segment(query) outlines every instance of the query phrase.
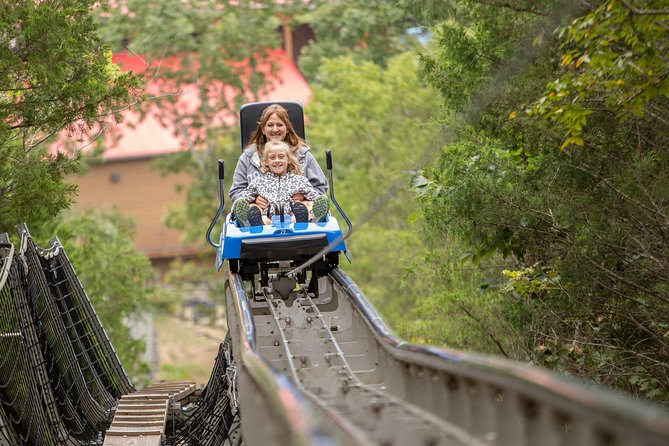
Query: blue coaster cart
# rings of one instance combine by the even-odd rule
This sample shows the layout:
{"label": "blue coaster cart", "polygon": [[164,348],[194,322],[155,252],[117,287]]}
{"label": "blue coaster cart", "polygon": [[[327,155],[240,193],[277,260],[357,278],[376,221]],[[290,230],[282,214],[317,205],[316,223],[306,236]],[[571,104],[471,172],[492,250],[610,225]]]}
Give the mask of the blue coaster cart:
{"label": "blue coaster cart", "polygon": [[[348,232],[343,235],[338,221],[333,215],[329,215],[324,222],[295,223],[282,216],[274,216],[270,225],[246,227],[242,227],[232,218],[231,214],[227,214],[218,243],[212,241],[211,234],[223,212],[225,203],[224,180],[224,161],[219,159],[220,206],[206,234],[208,243],[217,249],[216,266],[219,270],[227,260],[231,272],[240,274],[243,280],[253,280],[256,274],[260,274],[260,285],[266,284],[269,270],[280,270],[282,274],[291,276],[298,275],[298,281],[306,281],[309,271],[311,282],[315,285],[318,277],[338,265],[340,252],[347,254],[345,240],[352,231],[353,227],[335,199],[332,177],[332,157],[329,149],[326,153],[328,183],[330,200],[348,226]],[[263,110],[271,104],[278,103],[288,111],[292,123],[298,135],[305,139],[303,108],[299,102],[293,101],[257,102],[246,104],[240,108],[241,145],[242,151],[246,146],[251,133],[259,121]]]}

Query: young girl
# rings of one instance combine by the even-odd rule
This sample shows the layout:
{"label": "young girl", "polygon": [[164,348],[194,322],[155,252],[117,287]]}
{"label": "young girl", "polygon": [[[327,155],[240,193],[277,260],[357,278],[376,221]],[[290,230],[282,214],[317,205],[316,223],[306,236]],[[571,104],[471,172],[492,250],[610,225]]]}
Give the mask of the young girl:
{"label": "young girl", "polygon": [[[280,214],[281,210],[286,214],[292,215],[293,221],[298,222],[308,222],[311,207],[312,221],[320,222],[324,220],[329,210],[329,202],[326,196],[316,191],[302,174],[300,164],[287,143],[280,141],[269,141],[265,144],[262,160],[262,176],[252,181],[233,204],[232,212],[236,220],[243,226],[257,226],[271,223],[271,215]],[[266,216],[261,210],[255,203],[258,196],[265,198],[269,203]],[[304,203],[290,198],[296,194],[302,194],[305,199]]]}

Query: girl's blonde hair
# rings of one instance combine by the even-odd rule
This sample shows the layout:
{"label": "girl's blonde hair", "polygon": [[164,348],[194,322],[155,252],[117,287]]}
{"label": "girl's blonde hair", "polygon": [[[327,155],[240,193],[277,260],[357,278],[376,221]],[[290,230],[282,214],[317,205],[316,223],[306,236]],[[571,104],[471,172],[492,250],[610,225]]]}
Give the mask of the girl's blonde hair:
{"label": "girl's blonde hair", "polygon": [[263,174],[269,172],[268,159],[269,153],[271,149],[275,149],[282,150],[286,154],[288,162],[287,163],[287,172],[291,172],[296,175],[302,175],[302,170],[298,160],[288,144],[283,141],[267,141],[265,144],[265,149],[262,155],[262,165],[261,170]]}

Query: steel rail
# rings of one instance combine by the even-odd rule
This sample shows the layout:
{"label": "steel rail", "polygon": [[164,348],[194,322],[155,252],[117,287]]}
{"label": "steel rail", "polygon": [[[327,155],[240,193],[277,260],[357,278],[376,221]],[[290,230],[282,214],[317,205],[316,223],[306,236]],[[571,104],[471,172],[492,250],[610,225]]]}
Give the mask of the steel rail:
{"label": "steel rail", "polygon": [[258,354],[257,349],[254,323],[251,308],[241,277],[226,268],[226,299],[228,315],[228,326],[231,331],[234,359],[236,363],[240,405],[242,438],[245,444],[254,445],[279,444],[304,445],[320,444],[337,445],[349,445],[364,444],[354,435],[355,429],[342,419],[333,418],[333,414],[325,412],[305,395],[301,391],[289,378],[273,367]]}
{"label": "steel rail", "polygon": [[[357,376],[327,319],[303,287],[290,306],[285,305],[284,300],[274,295],[264,295],[275,323],[274,328],[280,335],[291,375],[302,391],[325,409],[349,420],[360,432],[360,437],[373,444],[384,444],[391,440],[393,444],[442,445],[484,446],[484,442],[472,436],[440,417],[396,395],[382,390],[382,386],[367,384]],[[401,428],[388,430],[378,426],[392,426]]]}

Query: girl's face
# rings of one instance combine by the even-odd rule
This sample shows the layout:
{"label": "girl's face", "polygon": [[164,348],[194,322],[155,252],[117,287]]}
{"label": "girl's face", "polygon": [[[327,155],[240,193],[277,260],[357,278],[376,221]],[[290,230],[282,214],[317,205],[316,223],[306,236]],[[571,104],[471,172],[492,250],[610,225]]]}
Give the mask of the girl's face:
{"label": "girl's face", "polygon": [[275,174],[280,176],[284,175],[287,171],[288,165],[288,157],[284,150],[280,148],[273,147],[268,149],[266,156],[267,161],[266,161],[270,171]]}
{"label": "girl's face", "polygon": [[272,113],[263,128],[263,134],[266,136],[267,140],[284,141],[287,131],[285,123],[278,117],[276,113]]}

